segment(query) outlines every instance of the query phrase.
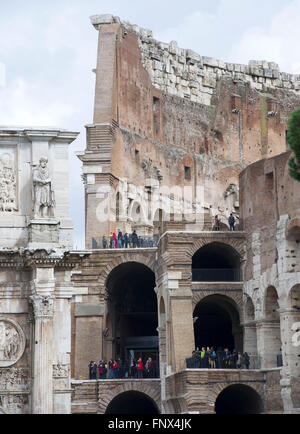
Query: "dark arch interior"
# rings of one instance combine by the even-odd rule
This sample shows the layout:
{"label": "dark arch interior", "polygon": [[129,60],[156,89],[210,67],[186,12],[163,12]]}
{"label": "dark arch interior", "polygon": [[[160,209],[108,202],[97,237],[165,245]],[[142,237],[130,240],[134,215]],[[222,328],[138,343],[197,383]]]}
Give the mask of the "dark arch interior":
{"label": "dark arch interior", "polygon": [[194,312],[194,319],[199,318],[194,322],[195,343],[196,347],[200,348],[209,346],[217,349],[218,347],[227,348],[232,351],[234,348],[238,351],[242,350],[235,341],[232,330],[234,324],[239,326],[239,314],[233,305],[228,301],[226,297],[220,295],[216,295],[205,298],[197,305]]}
{"label": "dark arch interior", "polygon": [[152,399],[140,392],[130,391],[119,395],[111,401],[106,411],[106,414],[159,414],[158,408],[154,403]]}
{"label": "dark arch interior", "polygon": [[109,301],[109,315],[111,319],[112,334],[113,340],[113,357],[120,357],[124,360],[129,360],[129,353],[134,351],[134,358],[142,357],[145,361],[150,356],[157,361],[158,343],[158,334],[157,330],[158,324],[157,297],[154,290],[155,284],[155,275],[149,268],[140,263],[130,262],[121,265],[114,269],[110,275],[107,282],[107,286]]}
{"label": "dark arch interior", "polygon": [[192,261],[193,281],[241,281],[240,268],[240,259],[238,253],[230,246],[220,243],[210,243],[197,251],[193,257]]}
{"label": "dark arch interior", "polygon": [[242,385],[234,385],[225,389],[218,397],[215,404],[215,410],[216,414],[258,414],[263,413],[264,409],[262,399],[255,390],[248,386]]}

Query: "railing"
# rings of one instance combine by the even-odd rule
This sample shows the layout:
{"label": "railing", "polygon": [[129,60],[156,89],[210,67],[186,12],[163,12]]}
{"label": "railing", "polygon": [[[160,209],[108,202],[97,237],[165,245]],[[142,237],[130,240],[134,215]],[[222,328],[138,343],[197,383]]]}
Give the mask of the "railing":
{"label": "railing", "polygon": [[129,242],[125,242],[125,240],[122,240],[120,246],[113,243],[111,244],[109,239],[104,245],[102,241],[102,240],[97,241],[95,238],[92,238],[92,248],[93,250],[104,249],[116,249],[120,248],[124,249],[139,248],[155,248],[159,245],[158,244],[159,237],[140,237],[136,240],[133,242],[131,238],[131,236],[128,241]]}
{"label": "railing", "polygon": [[242,274],[240,269],[220,269],[216,268],[210,269],[192,269],[192,280],[195,282],[242,282]]}

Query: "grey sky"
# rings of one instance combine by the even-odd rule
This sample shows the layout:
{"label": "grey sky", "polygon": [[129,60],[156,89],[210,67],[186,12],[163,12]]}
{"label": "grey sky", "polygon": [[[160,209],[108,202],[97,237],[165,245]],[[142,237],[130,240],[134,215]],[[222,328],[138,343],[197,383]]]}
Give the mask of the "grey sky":
{"label": "grey sky", "polygon": [[[93,99],[95,78],[92,70],[96,64],[97,33],[90,23],[89,15],[111,13],[140,26],[153,30],[155,38],[167,42],[175,39],[181,48],[190,48],[202,55],[213,57],[229,62],[248,63],[249,59],[276,61],[280,66],[282,71],[300,73],[300,51],[297,44],[300,39],[300,0],[197,0],[121,0],[100,1],[96,0],[16,0],[12,1],[0,0],[0,125],[56,126],[82,132],[70,149],[70,185],[71,215],[75,223],[75,247],[84,248],[84,199],[80,174],[81,164],[74,155],[74,151],[85,149],[85,125],[92,122]],[[5,68],[5,83],[2,72]]]}

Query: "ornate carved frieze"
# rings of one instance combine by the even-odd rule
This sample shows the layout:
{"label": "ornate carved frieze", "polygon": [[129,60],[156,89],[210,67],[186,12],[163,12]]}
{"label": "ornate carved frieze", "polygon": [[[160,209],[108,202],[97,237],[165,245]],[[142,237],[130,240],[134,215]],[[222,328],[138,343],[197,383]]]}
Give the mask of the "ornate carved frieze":
{"label": "ornate carved frieze", "polygon": [[34,316],[37,317],[53,317],[54,313],[54,303],[55,297],[51,296],[43,296],[33,295],[35,296],[30,296],[30,300],[32,304],[34,312]]}
{"label": "ornate carved frieze", "polygon": [[70,388],[70,366],[67,364],[64,365],[60,363],[53,365],[53,369],[54,389],[56,391],[62,391],[69,390]]}
{"label": "ornate carved frieze", "polygon": [[29,368],[12,368],[8,369],[0,369],[0,391],[19,392],[29,391],[30,385],[29,372]]}
{"label": "ornate carved frieze", "polygon": [[55,365],[53,365],[53,378],[68,378],[69,376],[69,365],[64,365],[59,363]]}
{"label": "ornate carved frieze", "polygon": [[0,153],[0,212],[12,212],[18,210],[17,201],[17,182],[16,177],[15,156],[15,152],[10,151]]}
{"label": "ornate carved frieze", "polygon": [[29,409],[28,407],[29,401],[29,395],[27,394],[8,394],[6,395],[0,395],[0,415],[1,413],[1,409],[6,414],[24,414],[28,413]]}
{"label": "ornate carved frieze", "polygon": [[0,367],[8,367],[14,365],[22,356],[24,352],[25,348],[26,339],[23,331],[19,324],[13,320],[5,317],[0,316]]}

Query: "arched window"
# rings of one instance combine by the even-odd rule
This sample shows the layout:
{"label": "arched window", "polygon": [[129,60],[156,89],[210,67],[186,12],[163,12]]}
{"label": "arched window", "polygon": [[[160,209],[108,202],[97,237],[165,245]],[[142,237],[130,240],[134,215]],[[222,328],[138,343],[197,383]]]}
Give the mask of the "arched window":
{"label": "arched window", "polygon": [[242,281],[242,278],[240,266],[240,255],[230,246],[222,243],[214,242],[209,244],[208,244],[197,251],[193,257],[192,262],[192,275],[193,281],[206,282],[231,282]]}

